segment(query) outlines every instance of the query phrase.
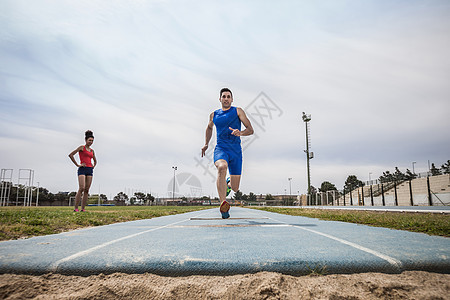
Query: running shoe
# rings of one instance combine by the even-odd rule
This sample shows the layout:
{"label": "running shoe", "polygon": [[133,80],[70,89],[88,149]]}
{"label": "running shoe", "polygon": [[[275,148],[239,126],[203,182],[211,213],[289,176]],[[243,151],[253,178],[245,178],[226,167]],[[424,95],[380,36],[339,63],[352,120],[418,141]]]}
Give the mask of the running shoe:
{"label": "running shoe", "polygon": [[79,212],[79,210],[78,209],[74,209],[74,212]]}
{"label": "running shoe", "polygon": [[226,183],[227,181],[227,190],[226,195],[227,197],[230,193],[231,191],[231,188],[229,184],[231,179],[229,178],[231,177],[228,177]]}
{"label": "running shoe", "polygon": [[81,212],[85,212],[85,209],[82,209]]}
{"label": "running shoe", "polygon": [[230,217],[229,213],[230,207],[230,205],[226,200],[222,202],[220,206],[220,211],[222,215],[222,218],[225,219],[229,218]]}

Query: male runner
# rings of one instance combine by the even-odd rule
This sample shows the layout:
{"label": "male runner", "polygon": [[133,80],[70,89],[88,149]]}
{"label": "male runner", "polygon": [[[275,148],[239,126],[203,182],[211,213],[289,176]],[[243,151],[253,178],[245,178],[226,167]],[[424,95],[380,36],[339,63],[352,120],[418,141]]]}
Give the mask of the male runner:
{"label": "male runner", "polygon": [[[204,156],[211,138],[214,124],[216,126],[217,136],[217,143],[214,152],[214,162],[218,171],[217,184],[217,188],[221,204],[220,209],[223,218],[225,219],[230,217],[229,213],[230,205],[226,200],[226,196],[230,193],[231,189],[236,193],[239,189],[242,167],[242,152],[240,136],[247,136],[253,134],[254,131],[250,122],[245,113],[241,108],[232,106],[233,98],[231,90],[224,88],[220,91],[220,96],[219,100],[223,108],[217,110],[210,114],[209,122],[206,131],[206,140],[205,144],[202,148],[202,157]],[[230,175],[229,181],[226,178],[228,168]],[[241,123],[245,125],[245,130],[241,131]]]}

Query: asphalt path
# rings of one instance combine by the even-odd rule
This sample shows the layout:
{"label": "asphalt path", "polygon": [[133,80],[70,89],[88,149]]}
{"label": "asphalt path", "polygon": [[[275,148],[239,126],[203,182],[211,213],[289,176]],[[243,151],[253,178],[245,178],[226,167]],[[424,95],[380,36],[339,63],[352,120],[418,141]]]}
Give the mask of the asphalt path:
{"label": "asphalt path", "polygon": [[132,273],[150,273],[169,276],[204,275],[230,275],[268,271],[294,275],[308,274],[314,271],[321,273],[347,273],[370,272],[399,273],[405,270],[421,270],[445,273],[450,273],[450,238],[333,221],[327,221],[297,216],[291,216],[244,208],[232,207],[230,211],[231,219],[221,220],[218,208],[176,215],[89,228],[58,234],[19,240],[0,242],[0,273],[41,274],[49,272],[78,275],[105,274],[117,272]]}

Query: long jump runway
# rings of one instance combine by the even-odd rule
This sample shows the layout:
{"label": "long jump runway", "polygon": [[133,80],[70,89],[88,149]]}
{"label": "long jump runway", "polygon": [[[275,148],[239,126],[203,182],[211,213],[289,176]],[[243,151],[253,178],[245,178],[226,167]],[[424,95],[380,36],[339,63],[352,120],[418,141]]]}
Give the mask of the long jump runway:
{"label": "long jump runway", "polygon": [[342,273],[373,272],[397,273],[407,270],[421,270],[446,273],[450,273],[450,238],[332,221],[328,221],[296,216],[290,216],[243,208],[233,207],[230,212],[231,219],[221,220],[218,208],[176,215],[78,230],[64,233],[21,240],[0,242],[0,273],[42,274],[50,272],[63,274],[84,275],[119,272],[130,273],[149,273],[171,276],[200,275],[230,275],[270,271],[293,275],[300,275],[313,272]]}

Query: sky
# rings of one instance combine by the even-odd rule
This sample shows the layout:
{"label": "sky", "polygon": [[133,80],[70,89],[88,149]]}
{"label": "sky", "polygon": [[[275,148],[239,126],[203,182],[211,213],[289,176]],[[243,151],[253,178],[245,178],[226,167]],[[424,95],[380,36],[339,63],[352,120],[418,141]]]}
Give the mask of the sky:
{"label": "sky", "polygon": [[95,140],[93,146],[98,160],[91,191],[113,197],[119,192],[130,194],[139,191],[151,193],[158,198],[172,196],[174,173],[176,178],[176,195],[216,197],[215,170],[212,160],[215,137],[210,143],[206,158],[201,158],[201,148],[205,142],[205,131],[210,113],[219,108],[219,90],[226,86],[233,91],[234,105],[243,108],[256,131],[253,136],[243,137],[244,159],[241,189],[242,193],[301,194],[307,191],[305,125],[301,118],[303,111],[311,115],[311,185],[318,187],[327,180],[341,189],[348,175],[355,175],[361,180],[376,179],[385,171],[415,169],[415,173],[428,171],[428,160],[439,166],[450,159],[450,1],[382,0],[278,1],[45,1],[1,0],[0,5],[0,169],[13,169],[13,182],[19,183],[19,169],[34,169],[34,183],[56,192],[78,190],[76,167],[68,158],[69,153],[84,143],[84,131],[94,131]]}

